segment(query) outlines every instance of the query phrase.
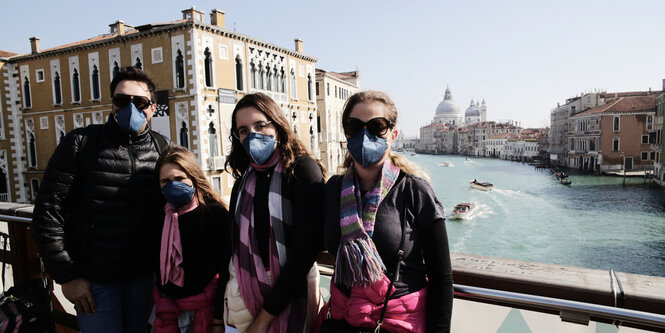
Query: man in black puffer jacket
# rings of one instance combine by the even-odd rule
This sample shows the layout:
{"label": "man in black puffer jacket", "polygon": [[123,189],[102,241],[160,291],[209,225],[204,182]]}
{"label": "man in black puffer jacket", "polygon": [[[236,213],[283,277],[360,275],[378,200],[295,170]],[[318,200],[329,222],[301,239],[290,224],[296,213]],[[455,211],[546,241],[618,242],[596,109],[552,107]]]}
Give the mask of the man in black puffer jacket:
{"label": "man in black puffer jacket", "polygon": [[148,123],[156,109],[154,94],[155,85],[146,73],[134,67],[126,67],[117,72],[111,84],[111,94],[113,98],[112,113],[105,125],[93,125],[71,131],[61,141],[50,160],[44,175],[33,216],[36,243],[48,273],[62,288],[63,295],[76,306],[79,327],[82,332],[144,332],[152,303],[151,295],[152,283],[151,267],[156,251],[150,248],[151,234],[163,219],[163,201],[154,172],[155,163],[159,155],[159,148],[168,144],[166,139],[149,129]]}

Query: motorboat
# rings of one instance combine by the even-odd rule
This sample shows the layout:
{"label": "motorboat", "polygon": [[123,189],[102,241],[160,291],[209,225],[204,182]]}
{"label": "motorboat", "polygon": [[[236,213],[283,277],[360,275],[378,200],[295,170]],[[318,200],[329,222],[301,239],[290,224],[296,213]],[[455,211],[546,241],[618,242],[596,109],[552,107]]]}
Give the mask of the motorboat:
{"label": "motorboat", "polygon": [[480,182],[475,179],[469,183],[471,187],[472,188],[484,191],[488,191],[495,187],[494,186],[494,185],[488,182]]}
{"label": "motorboat", "polygon": [[441,167],[453,167],[454,165],[453,163],[449,161],[445,161],[445,162],[440,164]]}
{"label": "motorboat", "polygon": [[411,155],[409,156],[416,156],[417,154],[413,152],[409,154]]}
{"label": "motorboat", "polygon": [[470,203],[459,203],[454,207],[453,211],[453,215],[455,219],[462,219],[468,217],[475,207],[476,206]]}
{"label": "motorboat", "polygon": [[568,179],[568,175],[563,172],[555,172],[555,175],[560,183],[564,185],[571,185],[572,182]]}

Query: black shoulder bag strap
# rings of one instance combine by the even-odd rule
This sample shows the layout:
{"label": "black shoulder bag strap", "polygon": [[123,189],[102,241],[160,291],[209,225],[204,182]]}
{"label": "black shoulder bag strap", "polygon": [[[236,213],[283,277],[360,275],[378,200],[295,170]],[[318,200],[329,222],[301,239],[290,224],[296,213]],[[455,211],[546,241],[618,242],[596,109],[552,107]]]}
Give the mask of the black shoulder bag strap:
{"label": "black shoulder bag strap", "polygon": [[374,333],[380,333],[383,322],[387,309],[387,304],[389,300],[393,295],[392,291],[393,287],[395,281],[399,279],[401,263],[403,262],[404,252],[403,250],[405,241],[406,215],[407,208],[405,204],[401,220],[400,219],[401,229],[401,236],[400,245],[396,255],[397,258],[395,266],[394,277],[390,279],[390,283],[387,292],[383,305],[379,319],[377,321],[377,326]]}
{"label": "black shoulder bag strap", "polygon": [[149,133],[157,150],[157,151],[160,155],[168,148],[169,144],[165,138],[165,137],[160,134],[159,133],[152,130],[151,129]]}

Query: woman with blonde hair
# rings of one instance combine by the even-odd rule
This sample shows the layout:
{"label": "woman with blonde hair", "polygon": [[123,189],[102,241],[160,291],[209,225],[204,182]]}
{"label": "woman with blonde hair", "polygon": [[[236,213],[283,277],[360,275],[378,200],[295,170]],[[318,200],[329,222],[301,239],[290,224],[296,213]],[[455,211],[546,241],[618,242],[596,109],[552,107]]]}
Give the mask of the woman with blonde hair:
{"label": "woman with blonde hair", "polygon": [[156,171],[163,195],[166,200],[164,223],[154,248],[159,249],[159,267],[156,267],[157,279],[153,294],[155,305],[151,320],[154,332],[184,332],[205,333],[213,331],[213,327],[222,325],[222,310],[215,311],[216,299],[223,299],[224,289],[217,289],[218,278],[224,281],[228,280],[226,268],[230,259],[230,224],[227,207],[212,187],[198,164],[194,154],[185,148],[174,145],[165,150],[156,163]]}
{"label": "woman with blonde hair", "polygon": [[232,219],[232,262],[229,266],[231,278],[227,286],[226,299],[227,309],[225,313],[227,324],[242,332],[302,332],[308,330],[319,308],[318,297],[318,270],[314,263],[317,254],[320,250],[322,233],[324,176],[321,166],[312,158],[297,137],[278,105],[267,95],[257,93],[247,95],[238,102],[232,114],[232,146],[227,162],[236,180],[231,194],[230,211]]}
{"label": "woman with blonde hair", "polygon": [[326,208],[324,230],[325,249],[336,258],[335,272],[331,284],[331,299],[323,309],[329,319],[323,321],[320,332],[350,331],[356,328],[395,332],[449,332],[453,296],[451,267],[443,209],[427,179],[420,168],[393,152],[390,147],[398,135],[396,127],[397,109],[387,94],[377,91],[367,91],[352,95],[346,102],[342,118],[349,153],[344,164],[344,174],[331,177],[326,184]]}

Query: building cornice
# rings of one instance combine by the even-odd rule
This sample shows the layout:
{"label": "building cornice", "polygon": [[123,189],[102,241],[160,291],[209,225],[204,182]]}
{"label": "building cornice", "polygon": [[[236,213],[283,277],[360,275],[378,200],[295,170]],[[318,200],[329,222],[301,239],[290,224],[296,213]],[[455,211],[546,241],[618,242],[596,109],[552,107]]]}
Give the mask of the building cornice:
{"label": "building cornice", "polygon": [[146,37],[158,35],[174,31],[183,30],[194,28],[215,33],[225,37],[228,37],[236,40],[249,42],[261,47],[284,53],[290,56],[308,61],[315,62],[319,60],[317,58],[305,55],[286,48],[282,47],[248,36],[227,30],[219,27],[191,20],[186,22],[167,24],[167,25],[155,27],[145,31],[139,31],[107,38],[97,41],[85,42],[76,45],[49,50],[33,54],[18,55],[7,58],[7,62],[16,62],[27,61],[60,55],[73,53],[79,51],[92,50],[102,46],[113,45],[119,43],[124,43],[138,40]]}

